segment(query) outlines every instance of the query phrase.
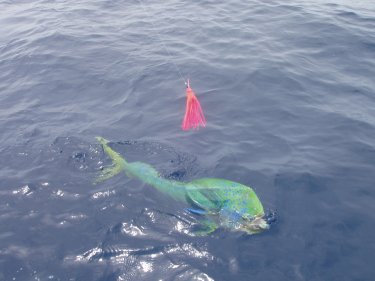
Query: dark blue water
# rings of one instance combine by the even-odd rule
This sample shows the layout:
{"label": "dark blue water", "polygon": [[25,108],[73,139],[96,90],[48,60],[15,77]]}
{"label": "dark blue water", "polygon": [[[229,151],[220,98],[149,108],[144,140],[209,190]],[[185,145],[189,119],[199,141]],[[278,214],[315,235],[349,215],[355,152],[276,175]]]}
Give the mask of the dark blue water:
{"label": "dark blue water", "polygon": [[[0,2],[0,280],[258,280],[262,281],[305,280],[374,280],[375,154],[375,6],[374,1],[255,1],[177,1],[118,1],[15,1],[7,0]],[[220,230],[207,237],[195,237],[188,231],[193,219],[175,202],[147,186],[122,174],[98,185],[91,184],[101,167],[111,163],[93,138],[98,135],[111,139],[113,148],[130,159],[151,163],[166,177],[183,180],[205,177],[221,177],[253,186],[267,211],[276,211],[276,221],[268,232],[251,236]],[[206,129],[184,133],[180,128],[185,104],[184,84],[175,66],[190,80],[205,112],[208,124]]]}

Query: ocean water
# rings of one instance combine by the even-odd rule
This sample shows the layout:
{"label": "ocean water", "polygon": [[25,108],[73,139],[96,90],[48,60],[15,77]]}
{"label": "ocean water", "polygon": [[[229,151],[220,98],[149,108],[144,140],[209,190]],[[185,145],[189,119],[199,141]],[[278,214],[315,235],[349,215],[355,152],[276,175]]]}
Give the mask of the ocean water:
{"label": "ocean water", "polygon": [[[194,1],[165,0],[33,1],[0,1],[0,280],[99,280],[237,280],[282,281],[287,280],[374,281],[375,181],[375,1],[304,0]],[[268,231],[252,236],[221,230],[205,237],[192,236],[188,226],[194,221],[180,205],[146,185],[123,174],[96,185],[92,183],[102,167],[110,165],[110,161],[95,140],[94,136],[102,136],[112,141],[111,146],[130,160],[143,161],[154,165],[164,176],[180,180],[188,180],[205,177],[219,177],[241,182],[254,188],[267,211],[276,213],[276,220]],[[207,127],[201,130],[185,132],[180,128],[185,106],[184,80],[189,78],[206,114]]]}

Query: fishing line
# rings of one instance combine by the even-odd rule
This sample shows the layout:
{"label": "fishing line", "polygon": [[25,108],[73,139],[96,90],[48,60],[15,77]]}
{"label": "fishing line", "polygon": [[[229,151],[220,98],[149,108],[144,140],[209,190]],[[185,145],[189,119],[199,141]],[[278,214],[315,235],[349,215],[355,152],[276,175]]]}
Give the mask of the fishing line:
{"label": "fishing line", "polygon": [[[173,57],[171,53],[166,45],[162,39],[160,34],[157,31],[155,24],[150,20],[150,22],[153,28],[153,32],[155,33],[166,52],[169,59],[169,62],[174,65],[180,77],[183,81],[186,86],[188,84],[187,79],[185,79],[182,73],[182,72],[176,63],[172,60]],[[151,19],[151,17],[146,8],[142,0],[137,0],[144,12],[149,19]]]}
{"label": "fishing line", "polygon": [[[169,62],[174,65],[179,75],[184,82],[186,86],[186,101],[185,114],[182,123],[181,128],[186,131],[192,129],[199,129],[199,127],[206,127],[206,120],[202,109],[200,103],[193,90],[190,86],[190,82],[189,79],[185,79],[180,69],[176,63],[172,59],[172,55],[169,49],[162,39],[160,34],[159,34],[155,25],[151,20],[150,22],[153,28],[155,34],[161,43],[167,54],[169,59]],[[146,16],[150,19],[152,19],[146,8],[142,0],[137,0],[140,6],[143,10]]]}

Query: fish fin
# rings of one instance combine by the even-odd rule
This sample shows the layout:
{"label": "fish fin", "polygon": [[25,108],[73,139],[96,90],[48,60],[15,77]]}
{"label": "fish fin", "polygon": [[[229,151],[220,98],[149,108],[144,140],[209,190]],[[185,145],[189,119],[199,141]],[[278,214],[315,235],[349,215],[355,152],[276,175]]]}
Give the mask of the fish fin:
{"label": "fish fin", "polygon": [[128,164],[125,158],[115,151],[109,146],[109,141],[105,139],[102,137],[95,137],[102,146],[105,153],[112,159],[113,163],[117,165],[118,164],[126,165]]}
{"label": "fish fin", "polygon": [[122,167],[119,165],[115,165],[111,167],[108,167],[102,170],[98,177],[95,179],[93,183],[96,184],[100,183],[118,174],[122,171]]}
{"label": "fish fin", "polygon": [[192,232],[195,236],[206,236],[210,234],[211,234],[218,229],[218,225],[214,221],[207,219],[203,219],[205,220],[201,220],[200,222]]}
{"label": "fish fin", "polygon": [[194,204],[202,208],[207,209],[218,212],[223,206],[226,203],[227,199],[223,194],[222,189],[225,188],[226,180],[215,179],[207,178],[197,179],[192,181],[188,183],[187,194],[191,202],[194,202]]}
{"label": "fish fin", "polygon": [[106,168],[102,170],[98,177],[94,180],[93,184],[97,184],[106,180],[116,175],[122,171],[128,163],[126,161],[120,154],[116,152],[108,145],[109,141],[101,137],[96,137],[96,138],[102,146],[105,153],[111,158],[113,163],[112,166]]}
{"label": "fish fin", "polygon": [[189,208],[187,208],[186,210],[191,213],[193,214],[200,215],[205,215],[210,214],[206,211],[201,209]]}
{"label": "fish fin", "polygon": [[110,142],[106,139],[102,137],[98,136],[96,137],[95,137],[97,141],[103,145],[105,145],[109,143]]}
{"label": "fish fin", "polygon": [[224,206],[220,211],[220,217],[221,217],[223,221],[222,222],[223,224],[228,226],[228,227],[232,228],[239,224],[240,223],[242,219],[242,215],[239,213],[233,210],[227,206]]}
{"label": "fish fin", "polygon": [[208,189],[202,188],[204,189],[187,189],[187,192],[185,198],[188,203],[195,209],[205,210],[209,210],[210,214],[216,214],[220,211],[227,200],[225,200],[217,196],[215,196],[215,190],[213,189]]}

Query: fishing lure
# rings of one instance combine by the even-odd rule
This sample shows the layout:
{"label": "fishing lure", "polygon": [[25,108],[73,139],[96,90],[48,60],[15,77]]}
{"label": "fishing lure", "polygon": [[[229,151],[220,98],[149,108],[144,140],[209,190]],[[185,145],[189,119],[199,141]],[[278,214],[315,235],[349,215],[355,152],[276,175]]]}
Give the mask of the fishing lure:
{"label": "fishing lure", "polygon": [[187,80],[186,97],[187,97],[186,102],[186,108],[185,113],[182,124],[182,129],[186,131],[186,130],[193,129],[199,129],[199,126],[205,127],[206,125],[206,120],[202,109],[200,103],[191,87],[190,88],[190,83],[189,79]]}
{"label": "fishing lure", "polygon": [[241,231],[251,234],[257,233],[269,228],[264,212],[262,204],[254,191],[249,187],[229,180],[213,178],[205,178],[194,180],[190,182],[183,182],[165,179],[151,166],[145,163],[139,162],[128,162],[109,146],[107,140],[101,137],[97,138],[107,155],[112,159],[113,163],[111,167],[105,168],[94,183],[99,183],[116,175],[122,171],[128,176],[136,178],[178,201],[186,203],[186,211],[199,217],[200,229],[194,233],[198,235],[206,235],[211,233],[220,227],[233,231]]}
{"label": "fishing lure", "polygon": [[[190,129],[199,129],[200,126],[205,127],[206,125],[206,120],[203,113],[201,106],[193,90],[191,89],[189,79],[186,81],[183,76],[182,72],[178,66],[172,59],[171,52],[167,46],[163,41],[161,36],[158,31],[153,22],[150,22],[153,27],[154,32],[164,48],[169,58],[171,63],[176,67],[177,72],[181,78],[185,83],[187,87],[186,92],[187,99],[186,102],[186,108],[185,113],[182,124],[182,129],[186,131]],[[140,5],[148,18],[152,18],[148,12],[147,7],[142,0],[137,0]]]}

